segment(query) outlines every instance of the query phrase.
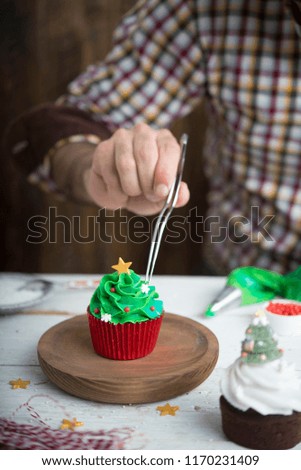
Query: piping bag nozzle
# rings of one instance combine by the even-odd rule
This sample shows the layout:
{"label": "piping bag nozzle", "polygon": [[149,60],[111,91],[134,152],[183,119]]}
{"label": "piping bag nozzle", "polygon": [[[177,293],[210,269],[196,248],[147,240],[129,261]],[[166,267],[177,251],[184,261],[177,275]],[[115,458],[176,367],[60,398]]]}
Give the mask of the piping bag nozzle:
{"label": "piping bag nozzle", "polygon": [[241,305],[242,297],[242,293],[240,289],[232,286],[226,285],[222,290],[211,303],[207,308],[205,315],[207,317],[211,317],[215,316],[215,314],[220,312],[224,310],[227,310],[232,307],[233,308],[237,307]]}

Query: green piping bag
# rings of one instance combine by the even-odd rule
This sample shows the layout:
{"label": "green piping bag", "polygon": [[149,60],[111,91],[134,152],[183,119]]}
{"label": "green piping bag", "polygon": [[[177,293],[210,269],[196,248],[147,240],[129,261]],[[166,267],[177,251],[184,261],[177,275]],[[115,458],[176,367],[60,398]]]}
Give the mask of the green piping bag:
{"label": "green piping bag", "polygon": [[217,313],[235,307],[268,301],[274,298],[283,298],[297,301],[301,301],[301,266],[291,273],[284,275],[264,269],[251,266],[237,268],[230,273],[227,279],[226,286],[218,295],[208,307],[205,313],[207,317],[213,316]]}

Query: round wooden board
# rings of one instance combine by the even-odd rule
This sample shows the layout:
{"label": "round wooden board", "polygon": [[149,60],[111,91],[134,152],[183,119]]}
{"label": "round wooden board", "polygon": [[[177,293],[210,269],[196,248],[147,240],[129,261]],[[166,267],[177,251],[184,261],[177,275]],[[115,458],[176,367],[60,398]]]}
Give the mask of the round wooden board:
{"label": "round wooden board", "polygon": [[218,342],[214,334],[207,328],[193,320],[178,315],[165,313],[158,341],[154,351],[146,357],[134,360],[122,361],[111,360],[97,355],[94,351],[91,343],[88,322],[86,315],[80,315],[64,321],[54,326],[44,333],[38,344],[38,356],[41,367],[48,378],[59,387],[71,395],[90,400],[99,402],[121,404],[146,403],[167,400],[180,395],[191,390],[203,382],[211,373],[216,363],[218,356]]}

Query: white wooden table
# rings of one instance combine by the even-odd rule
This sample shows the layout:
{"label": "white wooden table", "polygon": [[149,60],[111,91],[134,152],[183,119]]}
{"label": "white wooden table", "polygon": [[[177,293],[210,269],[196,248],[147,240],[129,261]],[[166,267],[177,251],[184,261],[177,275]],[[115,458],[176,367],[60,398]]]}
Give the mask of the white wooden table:
{"label": "white wooden table", "polygon": [[[240,353],[240,345],[252,314],[256,311],[256,306],[241,308],[207,319],[201,315],[208,304],[224,284],[224,278],[168,276],[155,276],[153,282],[165,304],[166,311],[189,317],[202,323],[213,331],[219,340],[220,353],[217,365],[210,377],[201,385],[189,393],[170,400],[170,405],[180,407],[175,416],[161,416],[156,407],[167,402],[138,405],[112,405],[90,402],[69,395],[52,384],[43,373],[39,365],[36,352],[37,343],[42,334],[53,325],[68,318],[72,315],[85,313],[93,290],[89,289],[64,290],[58,289],[42,302],[31,309],[22,313],[0,316],[0,417],[20,424],[45,425],[53,429],[59,429],[63,419],[76,417],[84,425],[73,432],[108,430],[115,429],[122,437],[123,430],[127,428],[127,439],[121,444],[126,449],[150,449],[154,450],[185,449],[239,449],[239,447],[226,439],[222,431],[219,407],[219,382],[222,370],[235,360]],[[295,362],[298,373],[301,377],[301,345],[300,336],[293,337],[280,337],[280,346],[284,348],[286,359]],[[42,278],[63,283],[72,279],[97,279],[97,276],[76,275],[72,276],[49,275]],[[20,378],[31,382],[27,389],[11,389],[9,381]],[[301,449],[300,443],[295,449]]]}

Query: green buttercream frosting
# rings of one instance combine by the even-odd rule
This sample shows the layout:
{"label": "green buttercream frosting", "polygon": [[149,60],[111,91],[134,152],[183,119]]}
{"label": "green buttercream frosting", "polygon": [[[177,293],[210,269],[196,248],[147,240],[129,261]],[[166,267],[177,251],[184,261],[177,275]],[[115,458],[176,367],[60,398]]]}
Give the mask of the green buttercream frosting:
{"label": "green buttercream frosting", "polygon": [[99,319],[106,318],[110,314],[110,322],[114,324],[136,323],[158,318],[163,312],[163,302],[158,299],[159,295],[156,291],[154,286],[150,286],[142,281],[140,276],[136,274],[133,270],[129,270],[130,274],[124,273],[119,274],[116,272],[103,276],[90,301],[90,313]]}

